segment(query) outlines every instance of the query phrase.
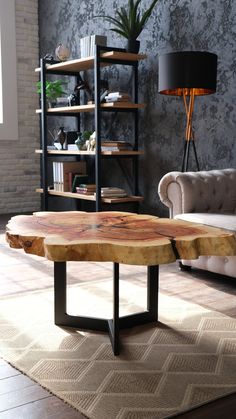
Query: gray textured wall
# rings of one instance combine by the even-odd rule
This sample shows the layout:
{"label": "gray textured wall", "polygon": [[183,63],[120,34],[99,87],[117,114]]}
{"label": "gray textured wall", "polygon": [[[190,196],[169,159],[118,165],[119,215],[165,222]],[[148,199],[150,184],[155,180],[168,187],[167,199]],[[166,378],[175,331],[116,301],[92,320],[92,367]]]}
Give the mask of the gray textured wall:
{"label": "gray textured wall", "polygon": [[[141,44],[140,52],[147,53],[149,57],[139,65],[139,93],[140,101],[147,104],[146,109],[140,112],[140,145],[146,153],[140,160],[141,165],[140,176],[140,189],[145,198],[142,210],[157,214],[165,213],[163,206],[159,203],[157,191],[159,181],[163,174],[173,170],[180,170],[181,166],[185,120],[184,110],[181,98],[165,97],[158,94],[158,55],[162,53],[181,50],[207,50],[218,54],[218,78],[217,93],[213,95],[197,98],[195,103],[194,126],[200,165],[201,169],[236,167],[236,144],[235,139],[236,105],[236,0],[160,0],[157,5],[146,27],[139,37]],[[109,31],[109,24],[101,19],[91,19],[96,14],[113,14],[115,7],[127,4],[124,0],[115,1],[107,0],[100,2],[92,0],[39,0],[39,11],[41,55],[54,51],[57,44],[61,41],[70,47],[72,59],[80,56],[80,38],[93,33],[108,35],[108,44],[120,47],[124,47],[124,39]],[[123,68],[119,74],[115,68],[111,77],[110,70],[106,70],[105,74],[111,81],[113,88],[122,87],[128,79],[127,69]],[[151,0],[142,0],[142,7],[149,5]],[[123,120],[126,132],[130,130],[129,124]],[[191,160],[190,169],[195,170],[194,160]],[[105,123],[110,124],[108,119]]]}

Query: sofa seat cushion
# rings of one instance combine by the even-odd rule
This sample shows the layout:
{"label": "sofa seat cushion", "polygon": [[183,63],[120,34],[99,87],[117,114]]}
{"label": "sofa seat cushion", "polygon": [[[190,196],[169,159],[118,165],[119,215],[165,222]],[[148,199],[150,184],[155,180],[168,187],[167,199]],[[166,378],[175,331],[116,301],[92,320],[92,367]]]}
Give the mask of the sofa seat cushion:
{"label": "sofa seat cushion", "polygon": [[227,230],[236,233],[236,215],[217,214],[215,213],[182,213],[184,214],[179,214],[174,217],[181,220],[183,220],[198,223],[210,226]]}

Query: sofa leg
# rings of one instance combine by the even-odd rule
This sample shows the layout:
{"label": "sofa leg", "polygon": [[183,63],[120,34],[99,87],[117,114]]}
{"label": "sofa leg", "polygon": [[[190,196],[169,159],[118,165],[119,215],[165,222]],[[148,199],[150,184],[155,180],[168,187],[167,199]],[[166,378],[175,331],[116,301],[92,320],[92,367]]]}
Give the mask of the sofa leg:
{"label": "sofa leg", "polygon": [[180,260],[179,262],[179,270],[184,271],[191,271],[191,266],[187,265],[184,265]]}

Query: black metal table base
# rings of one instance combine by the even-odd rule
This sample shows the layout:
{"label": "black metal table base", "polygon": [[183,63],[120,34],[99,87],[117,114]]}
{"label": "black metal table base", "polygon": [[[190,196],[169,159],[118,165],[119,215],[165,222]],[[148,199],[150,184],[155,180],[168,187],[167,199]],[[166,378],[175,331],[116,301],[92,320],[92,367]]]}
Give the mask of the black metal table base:
{"label": "black metal table base", "polygon": [[113,319],[108,319],[80,316],[76,316],[67,314],[67,299],[66,262],[54,262],[54,292],[55,324],[59,326],[72,327],[78,329],[86,329],[109,332],[111,342],[114,355],[119,355],[119,333],[120,329],[128,328],[139,325],[158,321],[158,293],[159,271],[159,266],[147,266],[147,310],[143,312],[133,314],[121,317],[119,317],[119,264],[114,262],[113,275]]}

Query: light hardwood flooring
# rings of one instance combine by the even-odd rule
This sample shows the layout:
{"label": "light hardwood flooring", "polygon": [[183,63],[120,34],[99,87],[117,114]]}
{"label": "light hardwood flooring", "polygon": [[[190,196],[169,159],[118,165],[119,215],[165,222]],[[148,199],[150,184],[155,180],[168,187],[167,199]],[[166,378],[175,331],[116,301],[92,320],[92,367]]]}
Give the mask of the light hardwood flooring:
{"label": "light hardwood flooring", "polygon": [[[85,417],[56,397],[52,395],[37,384],[2,360],[0,360],[0,419],[84,419]],[[203,306],[211,310],[217,310],[229,316],[236,317],[236,279],[230,278],[195,270],[188,272],[178,272],[178,281],[176,280],[177,264],[173,264],[160,267],[160,288],[162,292],[168,295],[179,296],[183,299],[194,302]],[[236,410],[236,395],[234,394],[223,398],[217,401],[186,413],[175,416],[184,419],[220,419],[223,417],[227,419],[234,419]],[[0,295],[15,294],[17,291],[14,284],[4,278],[2,285],[0,280]],[[10,216],[0,216],[0,231],[3,231],[6,223]],[[28,281],[29,290],[34,288],[34,281]]]}

